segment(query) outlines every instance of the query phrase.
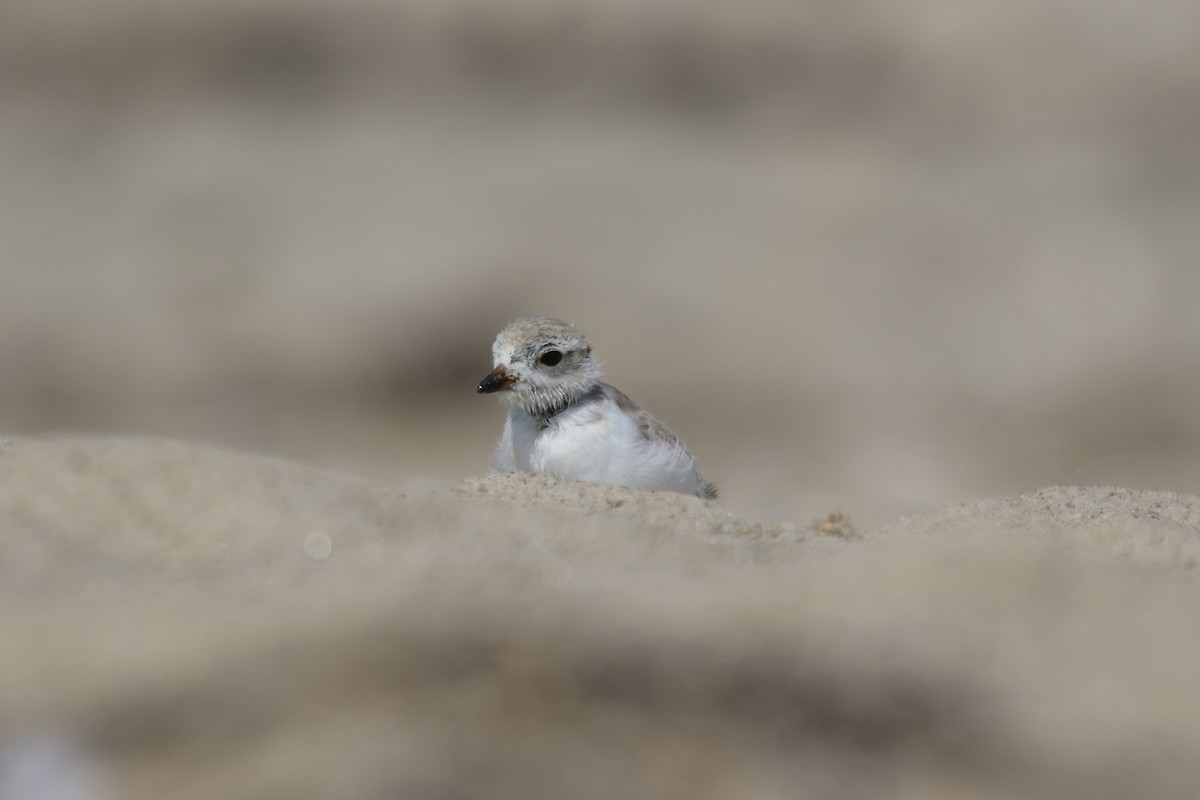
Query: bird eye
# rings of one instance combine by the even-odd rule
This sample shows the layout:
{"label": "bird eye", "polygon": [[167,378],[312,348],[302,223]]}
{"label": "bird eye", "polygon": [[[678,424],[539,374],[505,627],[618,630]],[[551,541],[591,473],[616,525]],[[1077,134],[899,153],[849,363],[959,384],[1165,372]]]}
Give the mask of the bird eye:
{"label": "bird eye", "polygon": [[555,366],[561,362],[563,355],[560,351],[554,350],[550,350],[543,353],[538,359],[541,364],[548,366]]}

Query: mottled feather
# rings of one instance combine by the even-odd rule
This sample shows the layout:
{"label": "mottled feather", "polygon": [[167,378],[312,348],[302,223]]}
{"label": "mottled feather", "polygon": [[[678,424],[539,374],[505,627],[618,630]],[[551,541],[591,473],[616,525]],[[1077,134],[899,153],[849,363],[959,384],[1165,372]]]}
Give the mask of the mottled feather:
{"label": "mottled feather", "polygon": [[[502,398],[512,408],[495,457],[498,468],[508,470],[527,469],[570,479],[620,483],[643,489],[685,491],[711,500],[717,496],[716,485],[705,480],[696,469],[694,456],[667,426],[619,390],[601,381],[599,365],[591,358],[591,346],[575,326],[546,316],[516,319],[500,332],[493,346],[495,373],[506,376]],[[481,384],[480,391],[496,390],[496,385]]]}

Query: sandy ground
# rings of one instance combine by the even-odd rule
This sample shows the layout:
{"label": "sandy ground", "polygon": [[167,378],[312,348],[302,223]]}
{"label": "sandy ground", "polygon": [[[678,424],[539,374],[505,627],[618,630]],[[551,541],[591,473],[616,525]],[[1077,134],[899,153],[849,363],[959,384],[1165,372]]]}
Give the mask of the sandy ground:
{"label": "sandy ground", "polygon": [[6,440],[0,451],[0,621],[6,647],[0,670],[0,798],[321,797],[1186,797],[1200,784],[1199,626],[1200,497],[1100,488],[1057,488],[905,518],[881,529],[753,524],[698,498],[520,476],[490,476],[417,499],[378,484],[286,462],[169,440],[53,438]]}
{"label": "sandy ground", "polygon": [[[0,800],[192,797],[1196,797],[1198,790],[1196,535],[1200,461],[1200,4],[1018,0],[1006,3],[611,0],[220,0],[198,3],[7,0],[0,20]],[[610,380],[679,433],[722,489],[721,503],[485,475],[504,412],[475,391],[497,329],[522,314],[562,316],[586,332]]]}

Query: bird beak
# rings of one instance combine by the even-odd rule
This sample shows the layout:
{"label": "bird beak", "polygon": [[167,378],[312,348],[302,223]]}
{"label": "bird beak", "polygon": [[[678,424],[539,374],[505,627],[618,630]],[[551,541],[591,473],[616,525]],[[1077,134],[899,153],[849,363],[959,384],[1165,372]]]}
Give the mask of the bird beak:
{"label": "bird beak", "polygon": [[494,370],[487,375],[479,384],[477,388],[477,393],[491,393],[502,390],[508,390],[517,379],[503,366],[497,366]]}

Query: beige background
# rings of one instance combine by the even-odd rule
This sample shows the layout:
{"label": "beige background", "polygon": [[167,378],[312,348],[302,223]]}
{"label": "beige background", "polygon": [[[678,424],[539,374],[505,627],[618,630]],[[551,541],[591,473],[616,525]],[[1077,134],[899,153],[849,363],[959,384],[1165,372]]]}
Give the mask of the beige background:
{"label": "beige background", "polygon": [[503,412],[472,389],[488,367],[491,337],[509,317],[535,312],[572,320],[590,336],[610,379],[677,430],[723,487],[726,505],[753,518],[806,521],[838,508],[867,525],[948,502],[1070,482],[1195,491],[1200,470],[1200,268],[1200,11],[1181,3],[869,3],[479,2],[384,2],[52,3],[12,0],[0,29],[0,432],[150,432],[275,453],[382,479],[406,490],[430,489],[485,470]]}
{"label": "beige background", "polygon": [[[611,798],[687,799],[1192,798],[1200,795],[1200,591],[1200,314],[1200,5],[1171,2],[821,2],[622,0],[222,0],[203,2],[7,0],[0,8],[0,800]],[[485,473],[503,411],[476,393],[496,330],[520,314],[560,315],[588,333],[612,381],[671,425],[723,487],[723,506],[680,495]]]}

